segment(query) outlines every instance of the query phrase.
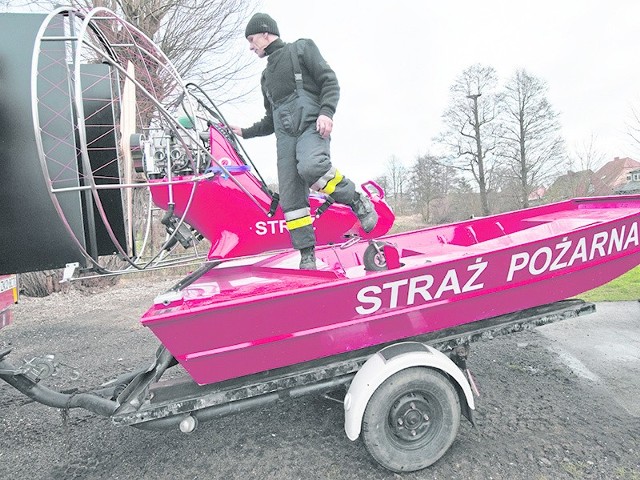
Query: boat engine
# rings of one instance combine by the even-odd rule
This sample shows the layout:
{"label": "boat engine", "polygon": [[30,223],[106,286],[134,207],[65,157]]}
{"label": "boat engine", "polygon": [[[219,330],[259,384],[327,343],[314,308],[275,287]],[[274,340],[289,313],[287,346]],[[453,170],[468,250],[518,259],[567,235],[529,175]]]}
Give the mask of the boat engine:
{"label": "boat engine", "polygon": [[137,173],[143,173],[150,179],[169,178],[174,175],[182,176],[203,173],[208,163],[199,147],[190,145],[193,141],[185,135],[176,136],[175,132],[153,132],[148,139],[144,134],[132,134],[130,144],[134,162],[134,168]]}

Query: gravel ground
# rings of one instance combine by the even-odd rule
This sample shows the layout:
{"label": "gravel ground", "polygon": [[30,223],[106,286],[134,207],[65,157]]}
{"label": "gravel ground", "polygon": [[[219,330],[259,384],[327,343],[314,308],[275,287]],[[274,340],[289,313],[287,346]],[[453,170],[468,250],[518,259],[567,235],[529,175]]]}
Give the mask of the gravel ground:
{"label": "gravel ground", "polygon": [[[342,405],[321,396],[311,396],[203,424],[189,436],[176,431],[148,432],[133,428],[113,426],[109,420],[82,410],[71,410],[67,417],[59,410],[34,403],[6,384],[0,383],[0,479],[134,478],[211,479],[253,478],[267,479],[445,479],[640,479],[640,420],[615,407],[605,391],[585,379],[577,376],[556,357],[545,338],[534,331],[518,333],[473,345],[469,363],[482,393],[477,402],[475,429],[463,418],[456,441],[442,459],[424,471],[400,475],[390,473],[374,463],[361,442],[350,442],[344,433]],[[156,280],[126,278],[115,286],[95,293],[74,291],[41,299],[23,298],[14,311],[14,324],[0,330],[0,349],[12,347],[12,362],[54,352],[58,361],[71,366],[42,382],[53,388],[92,387],[130,369],[149,363],[158,344],[154,336],[137,322],[155,296],[171,286],[176,278]],[[72,380],[73,368],[79,372],[79,378]]]}

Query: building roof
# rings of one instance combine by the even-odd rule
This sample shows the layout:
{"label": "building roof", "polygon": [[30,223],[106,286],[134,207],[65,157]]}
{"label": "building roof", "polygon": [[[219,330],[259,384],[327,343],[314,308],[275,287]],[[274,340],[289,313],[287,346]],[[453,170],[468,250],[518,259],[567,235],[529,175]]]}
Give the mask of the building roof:
{"label": "building roof", "polygon": [[596,177],[609,187],[609,192],[596,192],[595,195],[604,195],[612,192],[619,186],[627,182],[626,177],[630,171],[640,168],[640,162],[637,161],[628,157],[621,158],[616,156],[613,160],[608,162],[604,165],[596,172]]}
{"label": "building roof", "polygon": [[631,179],[618,186],[614,190],[616,194],[635,194],[640,193],[640,180],[638,180],[638,176],[640,173],[640,169],[629,170],[627,176]]}
{"label": "building roof", "polygon": [[616,194],[633,194],[640,193],[640,181],[630,181],[616,188],[615,191]]}
{"label": "building roof", "polygon": [[547,191],[545,197],[552,201],[556,201],[569,198],[601,195],[614,193],[612,189],[602,182],[597,174],[590,170],[584,170],[579,172],[568,171],[570,172],[557,178]]}
{"label": "building roof", "polygon": [[530,201],[538,201],[542,199],[545,195],[547,191],[547,189],[546,188],[541,186],[541,187],[536,188],[533,192],[532,191],[528,197],[529,202]]}

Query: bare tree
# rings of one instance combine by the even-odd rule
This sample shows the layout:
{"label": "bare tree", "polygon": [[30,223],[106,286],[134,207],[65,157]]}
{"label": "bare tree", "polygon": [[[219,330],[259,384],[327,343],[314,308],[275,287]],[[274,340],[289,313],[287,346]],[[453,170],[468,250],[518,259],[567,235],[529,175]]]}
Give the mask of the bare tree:
{"label": "bare tree", "polygon": [[570,170],[578,171],[589,170],[596,171],[603,165],[606,159],[606,155],[602,151],[598,149],[597,142],[597,135],[591,132],[591,135],[581,143],[575,145],[573,151],[568,160],[568,166]]}
{"label": "bare tree", "polygon": [[444,197],[434,200],[431,210],[431,222],[437,224],[454,222],[467,219],[480,212],[479,197],[474,191],[469,181],[463,177],[456,175],[448,186],[447,193]]}
{"label": "bare tree", "polygon": [[[250,57],[238,55],[239,44],[236,40],[242,36],[247,16],[255,7],[255,0],[72,0],[67,4],[84,9],[103,7],[110,9],[136,27],[156,43],[174,65],[181,77],[200,84],[218,102],[223,103],[239,99],[249,92],[237,89],[237,82],[244,79]],[[24,1],[12,2],[11,9],[23,9],[36,4],[43,8],[49,9],[60,3],[56,0]]]}
{"label": "bare tree", "polygon": [[518,180],[511,172],[510,166],[505,162],[496,162],[492,171],[492,189],[489,195],[490,202],[492,207],[492,213],[498,213],[508,211],[516,210],[522,207],[520,199],[520,185]]}
{"label": "bare tree", "polygon": [[640,147],[640,109],[637,107],[631,107],[631,119],[627,121],[627,133],[636,144]]}
{"label": "bare tree", "polygon": [[499,97],[495,92],[497,77],[493,67],[476,64],[463,71],[450,88],[450,104],[442,116],[446,130],[436,140],[447,148],[455,166],[471,173],[479,188],[482,209],[484,216],[490,213],[488,194],[490,187],[492,163],[495,159],[494,151],[498,142],[500,125],[498,120],[499,110]]}
{"label": "bare tree", "polygon": [[388,188],[387,193],[392,199],[392,206],[399,214],[403,214],[404,206],[404,198],[405,192],[408,182],[408,173],[406,168],[396,156],[391,156],[386,163],[386,175],[387,179],[386,184]]}
{"label": "bare tree", "polygon": [[388,179],[386,175],[382,175],[373,179],[383,190],[385,192],[385,196],[388,195],[389,189],[389,184]]}
{"label": "bare tree", "polygon": [[521,69],[507,82],[503,98],[505,117],[504,115],[503,153],[509,167],[510,173],[517,182],[519,188],[517,194],[521,207],[525,208],[529,206],[529,196],[534,190],[559,173],[561,165],[566,161],[563,138],[560,134],[560,126],[557,113],[553,109],[547,98],[548,87],[545,82]]}
{"label": "bare tree", "polygon": [[581,142],[575,144],[567,158],[565,172],[557,176],[544,192],[544,202],[553,202],[577,197],[607,194],[608,187],[596,173],[606,160],[606,156],[597,146],[597,135],[593,133]]}
{"label": "bare tree", "polygon": [[410,182],[409,186],[411,197],[415,204],[417,212],[419,211],[424,221],[428,223],[432,221],[431,206],[434,201],[445,197],[455,180],[455,172],[453,168],[442,164],[439,158],[429,154],[425,154],[417,157],[414,163],[410,169]]}

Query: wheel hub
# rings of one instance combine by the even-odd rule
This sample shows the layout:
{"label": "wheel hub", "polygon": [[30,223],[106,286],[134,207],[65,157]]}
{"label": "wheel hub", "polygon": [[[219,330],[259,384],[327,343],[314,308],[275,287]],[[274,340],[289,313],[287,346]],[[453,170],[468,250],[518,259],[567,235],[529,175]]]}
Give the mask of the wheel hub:
{"label": "wheel hub", "polygon": [[390,412],[390,421],[394,434],[403,441],[412,442],[422,439],[428,431],[431,424],[430,419],[428,402],[422,397],[412,394],[407,394],[399,399],[394,405]]}
{"label": "wheel hub", "polygon": [[381,267],[386,267],[386,259],[384,255],[384,253],[380,252],[374,256],[374,261],[376,266]]}

